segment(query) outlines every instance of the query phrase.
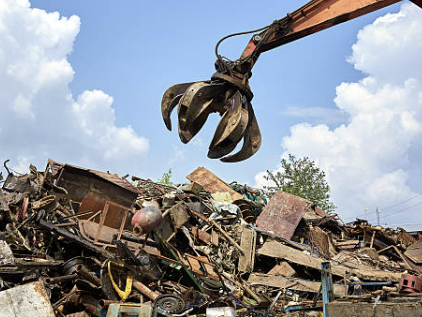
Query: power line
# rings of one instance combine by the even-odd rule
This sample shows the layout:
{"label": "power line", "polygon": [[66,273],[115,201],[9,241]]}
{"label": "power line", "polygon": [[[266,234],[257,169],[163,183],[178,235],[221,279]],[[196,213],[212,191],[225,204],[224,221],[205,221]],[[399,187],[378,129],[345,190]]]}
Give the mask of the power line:
{"label": "power line", "polygon": [[402,212],[410,209],[414,207],[422,204],[422,201],[418,203],[408,207],[394,212],[384,215],[383,216],[384,219],[388,217]]}
{"label": "power line", "polygon": [[[402,201],[391,205],[389,205],[383,208],[378,209],[382,211],[403,204],[416,198],[422,195],[422,193],[420,193],[416,195]],[[367,212],[351,217],[347,218],[349,221],[349,219],[352,220],[359,217],[363,216],[367,216],[367,214],[370,214],[366,220],[369,220],[369,218],[374,216],[376,215],[376,211],[374,212]],[[370,215],[372,214],[373,216]]]}
{"label": "power line", "polygon": [[413,199],[421,195],[422,194],[418,194],[401,202],[397,203],[394,204],[383,208],[380,209],[383,210],[389,209],[398,205],[400,205]]}
{"label": "power line", "polygon": [[422,229],[422,223],[398,223],[394,224],[389,224],[389,226],[394,227],[410,226],[420,226]]}

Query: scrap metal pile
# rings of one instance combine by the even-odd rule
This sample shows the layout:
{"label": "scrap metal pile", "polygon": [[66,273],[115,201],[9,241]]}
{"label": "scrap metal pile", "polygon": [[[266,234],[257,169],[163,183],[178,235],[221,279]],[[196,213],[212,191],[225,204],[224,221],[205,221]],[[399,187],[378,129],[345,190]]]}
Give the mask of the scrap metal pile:
{"label": "scrap metal pile", "polygon": [[333,316],[389,316],[401,314],[416,316],[421,307],[422,242],[405,231],[373,226],[362,220],[345,225],[337,215],[328,215],[307,200],[280,191],[269,199],[263,192],[236,183],[228,184],[204,168],[199,168],[186,177],[192,182],[177,187],[169,186],[134,177],[131,182],[116,175],[78,167],[49,160],[45,171],[39,171],[31,165],[29,174],[22,175],[8,171],[0,191],[0,294],[1,316],[25,317],[72,316],[262,316],[303,315],[316,316],[323,308]]}

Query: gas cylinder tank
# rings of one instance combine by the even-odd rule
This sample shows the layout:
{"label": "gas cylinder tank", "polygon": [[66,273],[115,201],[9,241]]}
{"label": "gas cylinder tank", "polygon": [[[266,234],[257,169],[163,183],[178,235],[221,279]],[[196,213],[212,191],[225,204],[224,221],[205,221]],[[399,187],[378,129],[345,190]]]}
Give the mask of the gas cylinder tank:
{"label": "gas cylinder tank", "polygon": [[133,215],[131,223],[133,227],[136,234],[145,234],[149,233],[157,227],[159,226],[162,220],[162,213],[160,209],[155,205],[151,204],[144,207]]}

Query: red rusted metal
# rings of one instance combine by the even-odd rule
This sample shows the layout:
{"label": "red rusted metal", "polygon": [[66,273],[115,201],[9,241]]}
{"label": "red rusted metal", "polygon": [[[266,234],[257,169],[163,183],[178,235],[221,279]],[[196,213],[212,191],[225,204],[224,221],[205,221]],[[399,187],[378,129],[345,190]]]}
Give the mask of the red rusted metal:
{"label": "red rusted metal", "polygon": [[203,167],[199,167],[190,174],[186,176],[190,181],[198,183],[200,185],[211,194],[219,192],[228,192],[233,200],[243,199],[243,196],[232,189],[222,180],[210,171]]}
{"label": "red rusted metal", "polygon": [[401,292],[416,293],[420,293],[422,288],[422,279],[416,276],[408,274],[403,274],[400,281],[399,286],[400,293]]}
{"label": "red rusted metal", "polygon": [[162,213],[160,209],[155,206],[151,205],[143,208],[136,213],[132,218],[132,225],[135,229],[139,227],[140,233],[150,233],[154,229],[161,223],[162,219]]}
{"label": "red rusted metal", "polygon": [[311,210],[313,204],[309,201],[291,194],[280,191],[273,196],[256,221],[257,226],[268,231],[271,231],[278,235],[290,240],[296,228],[306,211]]}
{"label": "red rusted metal", "polygon": [[[95,217],[92,221],[100,222],[104,225],[116,229],[120,229],[123,221],[123,228],[130,230],[132,229],[128,215],[128,209],[131,207],[139,192],[131,183],[115,174],[111,174],[79,167],[67,164],[62,164],[49,159],[48,165],[58,186],[65,188],[68,192],[68,196],[71,200],[81,203],[78,211],[79,213],[90,210],[93,214],[98,212],[107,208],[107,212],[100,216]],[[92,216],[90,214],[78,216],[78,219],[86,219]]]}

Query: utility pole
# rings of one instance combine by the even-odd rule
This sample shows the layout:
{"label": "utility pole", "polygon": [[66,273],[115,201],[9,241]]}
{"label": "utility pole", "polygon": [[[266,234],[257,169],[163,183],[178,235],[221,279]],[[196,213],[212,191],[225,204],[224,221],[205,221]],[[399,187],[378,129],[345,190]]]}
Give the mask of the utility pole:
{"label": "utility pole", "polygon": [[380,225],[380,216],[381,210],[378,209],[378,207],[376,208],[377,220],[377,224]]}

